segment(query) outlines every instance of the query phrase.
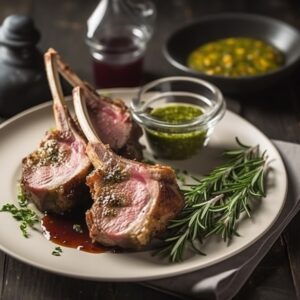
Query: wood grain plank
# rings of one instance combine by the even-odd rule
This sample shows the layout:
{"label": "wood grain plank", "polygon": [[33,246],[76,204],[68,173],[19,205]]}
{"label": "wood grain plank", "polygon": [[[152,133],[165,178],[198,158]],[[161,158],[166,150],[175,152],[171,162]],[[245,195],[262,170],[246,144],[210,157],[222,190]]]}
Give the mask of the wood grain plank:
{"label": "wood grain plank", "polygon": [[3,295],[6,283],[6,279],[7,265],[7,256],[4,252],[0,251],[0,285],[0,299],[3,299],[2,296]]}
{"label": "wood grain plank", "polygon": [[[3,252],[0,256],[1,275],[6,274],[5,280],[0,282],[2,291],[2,299],[21,299],[26,299],[142,299],[173,299],[165,295],[135,284],[125,283],[108,283],[87,281],[55,275],[32,267],[11,258],[6,259]],[[43,51],[50,47],[55,47],[80,76],[92,82],[92,76],[88,49],[84,42],[85,22],[97,4],[99,0],[69,0],[63,1],[55,0],[33,1],[15,0],[0,0],[0,19],[11,13],[28,13],[33,16],[37,26],[41,31],[42,39],[39,45]],[[178,71],[172,68],[165,59],[161,51],[163,44],[172,31],[207,14],[227,11],[246,12],[270,15],[289,22],[300,28],[300,16],[299,5],[291,6],[297,1],[271,0],[262,1],[254,0],[234,0],[230,1],[214,0],[156,0],[158,15],[155,37],[149,43],[145,60],[145,81],[163,76],[177,75]],[[236,299],[294,299],[299,293],[300,282],[299,239],[295,238],[298,234],[300,223],[299,214],[286,230],[284,235],[286,243],[277,242],[269,253],[259,266]],[[290,85],[300,86],[297,80],[293,83],[291,79],[276,86],[275,93],[270,92],[256,94],[245,97],[237,97],[243,110],[243,115],[271,138],[300,142],[299,126],[300,100],[300,94],[298,90],[294,91],[289,90]],[[292,271],[294,282],[292,279],[290,269]],[[276,290],[277,285],[282,287]]]}
{"label": "wood grain plank", "polygon": [[43,299],[85,300],[88,299],[93,300],[104,299],[102,300],[125,299],[123,300],[138,299],[150,300],[157,299],[163,299],[170,300],[171,298],[155,291],[132,283],[119,283],[99,282],[72,278],[58,275],[35,268],[9,257],[6,273],[6,277],[5,288],[1,299],[18,300],[20,299],[20,295],[22,295],[22,300]]}
{"label": "wood grain plank", "polygon": [[[299,233],[300,223],[300,214],[299,212],[289,225],[285,231],[283,236],[286,243],[292,275],[294,282],[297,297],[300,299],[300,242],[297,237]],[[299,71],[293,78],[293,83],[292,87],[290,91],[291,95],[289,97],[294,101],[290,104],[295,116],[295,123],[293,127],[294,131],[293,130],[294,136],[291,138],[295,141],[299,143],[300,121],[300,88]]]}
{"label": "wood grain plank", "polygon": [[300,223],[300,213],[298,213],[291,223],[289,225],[285,231],[283,236],[286,242],[286,246],[288,250],[288,254],[290,263],[290,267],[292,272],[292,276],[294,283],[295,288],[297,297],[297,299],[300,299],[300,255],[299,257],[300,249],[300,245],[298,237],[299,233]]}
{"label": "wood grain plank", "polygon": [[286,262],[286,251],[285,246],[279,238],[270,251],[258,266],[246,284],[234,299],[235,300],[244,299],[242,300],[259,299],[264,299],[281,300],[286,299],[293,300],[297,299],[294,289],[291,277],[289,266]]}

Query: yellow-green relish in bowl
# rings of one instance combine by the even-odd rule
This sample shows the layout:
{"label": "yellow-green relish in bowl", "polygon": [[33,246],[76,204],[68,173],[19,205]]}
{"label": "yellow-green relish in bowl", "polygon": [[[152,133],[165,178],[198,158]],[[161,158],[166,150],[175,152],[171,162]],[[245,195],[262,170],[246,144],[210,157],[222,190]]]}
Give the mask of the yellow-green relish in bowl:
{"label": "yellow-green relish in bowl", "polygon": [[231,37],[210,42],[200,46],[190,53],[187,60],[187,66],[192,69],[209,75],[216,75],[230,77],[253,76],[267,73],[276,70],[284,64],[284,55],[278,50],[269,44],[261,40],[247,37]]}

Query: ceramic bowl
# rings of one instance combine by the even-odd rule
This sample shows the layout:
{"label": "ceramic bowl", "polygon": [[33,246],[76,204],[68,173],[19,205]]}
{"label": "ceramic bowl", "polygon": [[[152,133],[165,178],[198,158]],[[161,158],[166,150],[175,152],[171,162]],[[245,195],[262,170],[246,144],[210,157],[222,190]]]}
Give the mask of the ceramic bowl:
{"label": "ceramic bowl", "polygon": [[[287,24],[279,20],[263,16],[248,14],[232,13],[234,14],[222,14],[207,16],[192,24],[186,26],[173,33],[167,40],[163,50],[166,58],[181,74],[202,78],[211,82],[221,89],[222,93],[244,93],[264,89],[286,78],[298,64],[300,60],[300,34],[298,30]],[[186,63],[188,55],[195,49],[203,44],[228,37],[248,37],[262,40],[273,46],[282,52],[284,56],[284,64],[276,70],[265,74],[259,75],[239,77],[229,77],[203,74],[188,67]]]}

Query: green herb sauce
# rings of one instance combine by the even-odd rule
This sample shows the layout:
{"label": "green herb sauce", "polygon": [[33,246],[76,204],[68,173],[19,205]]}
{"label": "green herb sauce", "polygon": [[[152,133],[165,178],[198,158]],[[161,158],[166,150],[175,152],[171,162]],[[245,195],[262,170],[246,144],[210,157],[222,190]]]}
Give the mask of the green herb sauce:
{"label": "green herb sauce", "polygon": [[202,110],[199,107],[191,105],[181,104],[174,104],[154,109],[151,112],[151,116],[159,120],[167,122],[173,124],[179,124],[185,122],[191,121],[197,117],[203,114]]}
{"label": "green herb sauce", "polygon": [[[185,159],[197,153],[202,147],[206,136],[206,132],[202,130],[198,130],[189,132],[165,132],[147,129],[146,133],[150,146],[155,154],[160,157],[170,159]],[[171,124],[178,124],[190,121],[202,115],[203,111],[197,106],[182,104],[174,104],[154,109],[150,112],[151,116],[161,121],[167,122]]]}
{"label": "green herb sauce", "polygon": [[282,66],[284,62],[284,57],[281,52],[265,42],[254,38],[237,37],[235,38],[228,38],[215,41],[205,44],[197,48],[188,56],[187,65],[191,68],[209,75],[217,75],[230,77],[253,76],[268,73]]}

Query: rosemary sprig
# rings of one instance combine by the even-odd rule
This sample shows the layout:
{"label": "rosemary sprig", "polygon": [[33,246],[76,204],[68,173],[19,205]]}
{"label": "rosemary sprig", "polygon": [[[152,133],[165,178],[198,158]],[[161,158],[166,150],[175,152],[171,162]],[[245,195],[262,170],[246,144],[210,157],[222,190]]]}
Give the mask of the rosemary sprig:
{"label": "rosemary sprig", "polygon": [[222,237],[224,241],[230,242],[233,236],[237,234],[238,221],[243,211],[250,217],[251,210],[250,205],[251,200],[265,196],[265,175],[267,159],[266,153],[260,154],[258,146],[253,147],[244,145],[237,138],[236,140],[240,148],[225,152],[225,156],[229,159],[228,162],[216,168],[208,175],[200,179],[194,178],[195,184],[187,185],[184,193],[186,204],[179,216],[170,223],[169,228],[169,235],[163,242],[162,246],[155,254],[169,257],[170,261],[177,262],[182,260],[186,246],[190,246],[195,252],[202,254],[200,246],[204,239],[211,235],[216,234]]}
{"label": "rosemary sprig", "polygon": [[0,212],[8,212],[12,214],[13,218],[14,218],[18,221],[21,222],[19,227],[24,237],[28,238],[29,237],[28,228],[34,228],[34,225],[39,222],[39,218],[35,211],[32,210],[28,208],[28,202],[25,195],[22,192],[20,188],[19,189],[17,197],[18,202],[18,206],[8,203],[2,206],[0,210]]}

